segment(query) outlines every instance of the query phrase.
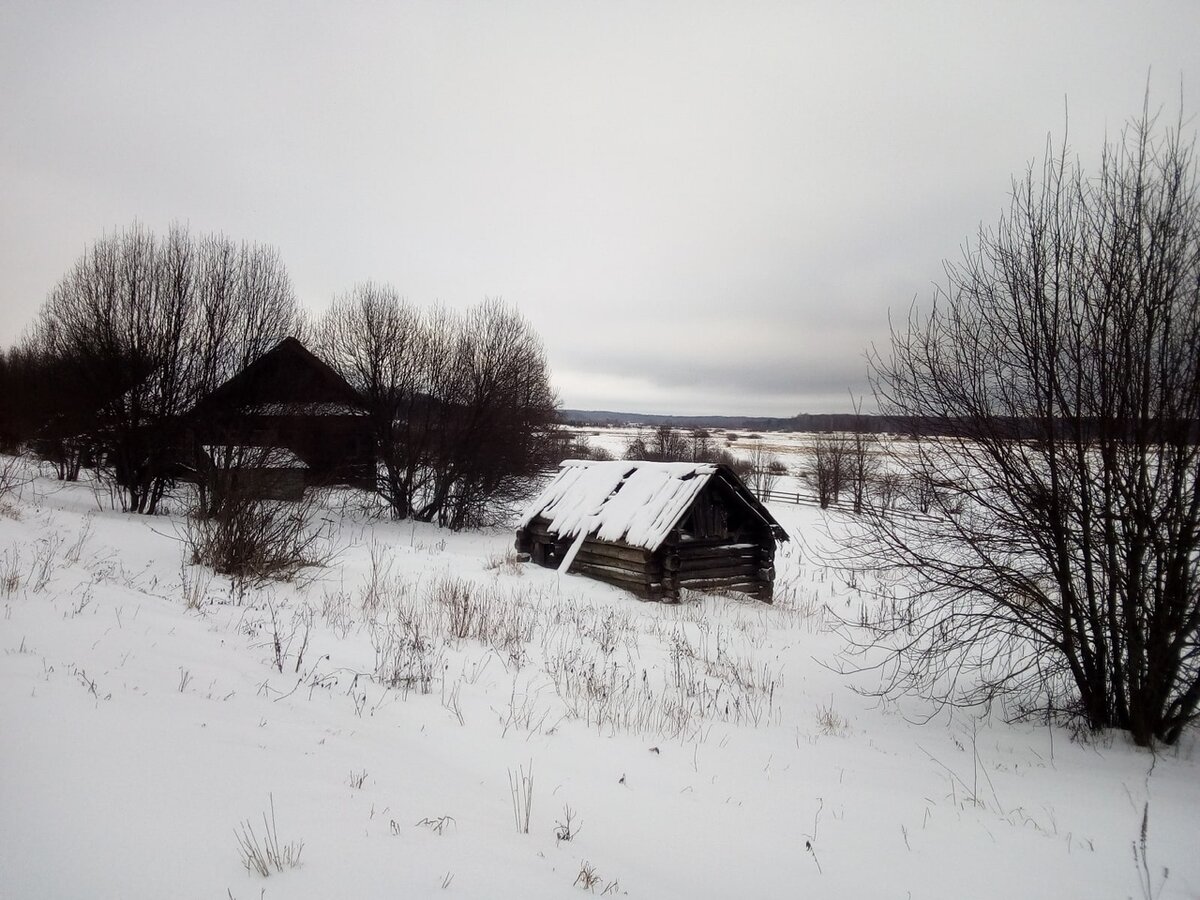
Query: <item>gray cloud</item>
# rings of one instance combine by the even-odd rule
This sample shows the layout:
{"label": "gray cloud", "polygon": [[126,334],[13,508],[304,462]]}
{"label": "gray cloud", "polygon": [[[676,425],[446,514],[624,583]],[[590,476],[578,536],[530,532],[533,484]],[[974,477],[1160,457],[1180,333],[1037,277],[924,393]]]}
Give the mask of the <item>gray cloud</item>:
{"label": "gray cloud", "polygon": [[463,305],[497,294],[519,305],[542,333],[566,404],[674,412],[790,412],[846,408],[848,391],[862,392],[863,348],[886,338],[887,314],[927,295],[944,259],[1003,207],[1010,179],[1062,129],[1064,97],[1070,97],[1071,138],[1085,158],[1140,105],[1148,69],[1162,98],[1196,84],[1200,7],[1188,2],[1123,8],[1077,4],[813,5],[481,3],[307,6],[280,4],[6,4],[0,11],[0,197],[0,341],[14,341],[50,288],[89,241],[136,218],[159,230],[175,220],[279,246],[303,301],[316,310],[359,279],[389,280],[413,301]]}

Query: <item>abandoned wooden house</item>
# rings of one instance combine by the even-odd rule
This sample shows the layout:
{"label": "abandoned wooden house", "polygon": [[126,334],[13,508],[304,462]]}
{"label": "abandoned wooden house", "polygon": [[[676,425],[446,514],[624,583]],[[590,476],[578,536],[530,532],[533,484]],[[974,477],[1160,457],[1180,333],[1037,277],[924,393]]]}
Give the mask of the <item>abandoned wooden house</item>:
{"label": "abandoned wooden house", "polygon": [[374,482],[374,445],[371,429],[359,394],[343,377],[290,336],[199,401],[185,417],[189,441],[195,455],[199,478],[235,468],[246,476],[243,484],[259,484],[263,495],[285,499],[297,496],[305,487],[341,484],[370,488]]}
{"label": "abandoned wooden house", "polygon": [[202,446],[199,458],[201,501],[235,497],[294,501],[301,500],[308,485],[309,466],[292,451],[283,447],[266,447],[221,444]]}
{"label": "abandoned wooden house", "polygon": [[770,603],[773,599],[774,555],[777,541],[787,541],[789,536],[728,466],[711,464],[571,460],[562,463],[559,473],[523,513],[516,535],[516,548],[539,564],[592,577],[630,591],[643,598],[678,601],[681,589],[736,591]]}

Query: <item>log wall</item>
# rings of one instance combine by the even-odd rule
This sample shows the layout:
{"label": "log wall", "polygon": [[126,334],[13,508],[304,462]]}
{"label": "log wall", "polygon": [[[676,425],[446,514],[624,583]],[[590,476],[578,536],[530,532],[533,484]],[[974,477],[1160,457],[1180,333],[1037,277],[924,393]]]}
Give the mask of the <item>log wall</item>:
{"label": "log wall", "polygon": [[[682,589],[732,591],[747,594],[765,602],[773,602],[775,539],[769,532],[760,541],[748,540],[744,537],[722,540],[688,540],[675,533],[655,552],[617,542],[613,543],[590,539],[585,541],[575,558],[571,571],[630,591],[643,599],[659,599],[669,602],[678,601]],[[549,531],[545,520],[535,518],[527,528],[518,532],[516,544],[518,550],[542,566],[557,567],[571,546],[572,541],[560,539]]]}
{"label": "log wall", "polygon": [[749,594],[767,602],[773,599],[773,546],[744,541],[717,542],[682,542],[666,548],[664,554],[664,568],[671,574],[666,588],[677,593],[682,588],[697,590],[726,590]]}

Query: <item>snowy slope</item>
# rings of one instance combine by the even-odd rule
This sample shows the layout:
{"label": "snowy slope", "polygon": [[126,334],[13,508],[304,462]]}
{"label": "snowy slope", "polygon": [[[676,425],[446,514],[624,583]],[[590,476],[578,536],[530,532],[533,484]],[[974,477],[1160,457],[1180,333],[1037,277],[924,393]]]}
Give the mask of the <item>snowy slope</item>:
{"label": "snowy slope", "polygon": [[[338,509],[341,554],[306,587],[276,586],[238,597],[227,582],[186,564],[178,520],[97,511],[91,488],[38,480],[0,524],[0,898],[235,897],[573,897],[584,863],[595,879],[591,892],[644,897],[1142,897],[1132,849],[1149,802],[1149,878],[1162,897],[1200,897],[1200,770],[1195,735],[1156,759],[1116,736],[1075,743],[1066,731],[959,715],[912,724],[931,711],[920,703],[878,704],[828,668],[841,645],[829,612],[852,614],[859,600],[811,559],[803,537],[819,530],[820,510],[782,506],[772,510],[796,541],[783,547],[776,607],[711,596],[676,606],[644,604],[611,587],[513,562],[509,531],[454,535],[428,526],[371,521]],[[299,866],[263,877],[244,868],[234,832],[248,822],[259,838],[272,801],[280,843],[303,842]],[[533,777],[528,835],[515,825],[510,776]],[[555,840],[567,806],[573,813],[571,841]]]}

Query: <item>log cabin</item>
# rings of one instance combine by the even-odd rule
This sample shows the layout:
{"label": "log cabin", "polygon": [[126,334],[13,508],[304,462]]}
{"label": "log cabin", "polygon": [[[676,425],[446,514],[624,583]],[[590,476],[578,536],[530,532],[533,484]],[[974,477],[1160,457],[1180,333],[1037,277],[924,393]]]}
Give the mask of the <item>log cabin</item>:
{"label": "log cabin", "polygon": [[786,532],[729,467],[720,464],[568,460],[522,516],[516,533],[516,549],[538,564],[591,577],[627,590],[644,599],[678,602],[682,589],[730,591],[747,594],[768,603],[773,601],[774,555],[777,542],[789,540]]}

